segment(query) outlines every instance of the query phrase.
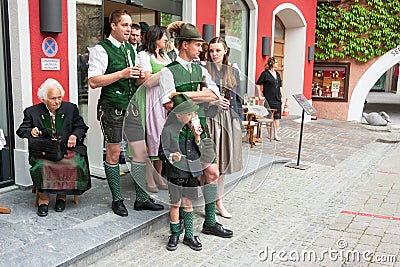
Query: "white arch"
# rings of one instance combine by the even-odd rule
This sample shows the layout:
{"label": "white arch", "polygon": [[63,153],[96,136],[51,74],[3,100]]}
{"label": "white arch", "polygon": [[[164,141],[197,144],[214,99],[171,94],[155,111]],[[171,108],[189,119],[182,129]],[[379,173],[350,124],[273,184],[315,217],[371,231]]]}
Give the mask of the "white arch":
{"label": "white arch", "polygon": [[382,56],[373,64],[369,68],[363,75],[357,83],[354,89],[351,97],[350,102],[348,113],[348,121],[361,121],[364,104],[366,98],[370,90],[377,80],[389,69],[400,61],[400,45],[398,47],[388,52]]}
{"label": "white arch", "polygon": [[[291,96],[295,94],[303,93],[305,56],[306,46],[306,41],[307,23],[301,11],[295,5],[288,3],[279,5],[273,12],[272,35],[272,40],[274,40],[275,16],[279,16],[285,27],[285,36],[284,59],[283,66],[284,64],[284,73],[283,96],[284,98],[288,98],[288,104],[290,108],[290,113],[298,115],[301,114],[301,108]],[[272,47],[272,55],[274,55],[274,47]]]}

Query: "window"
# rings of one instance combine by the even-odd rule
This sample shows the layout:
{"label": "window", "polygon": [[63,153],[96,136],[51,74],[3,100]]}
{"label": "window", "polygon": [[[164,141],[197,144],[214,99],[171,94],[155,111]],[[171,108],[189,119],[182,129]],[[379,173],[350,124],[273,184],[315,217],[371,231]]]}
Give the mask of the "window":
{"label": "window", "polygon": [[342,101],[347,101],[348,97],[348,89],[350,69],[350,63],[321,62],[315,62],[314,65],[312,87],[312,99],[315,100]]}
{"label": "window", "polygon": [[236,63],[243,74],[247,74],[248,50],[248,41],[249,19],[249,9],[245,2],[241,0],[221,0],[220,29],[220,36],[225,39],[230,49],[230,53],[229,60],[232,63]]}
{"label": "window", "polygon": [[285,37],[285,29],[282,22],[281,21],[278,17],[276,17],[275,28],[274,35],[275,33],[275,38],[284,39]]}
{"label": "window", "polygon": [[160,23],[161,26],[167,26],[171,23],[175,21],[177,21],[182,20],[181,16],[179,16],[167,13],[161,12],[161,16]]}

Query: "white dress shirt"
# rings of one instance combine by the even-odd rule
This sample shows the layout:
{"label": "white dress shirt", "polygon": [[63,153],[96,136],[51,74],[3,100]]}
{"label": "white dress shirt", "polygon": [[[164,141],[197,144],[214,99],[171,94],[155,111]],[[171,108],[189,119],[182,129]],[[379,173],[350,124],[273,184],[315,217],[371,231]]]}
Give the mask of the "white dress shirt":
{"label": "white dress shirt", "polygon": [[[96,44],[91,50],[90,48],[89,57],[89,61],[88,78],[90,78],[96,76],[105,74],[108,64],[108,55],[105,49],[100,44]],[[119,49],[122,44],[113,37],[111,35],[106,39],[109,39],[113,45],[115,45]],[[127,42],[124,43],[127,45],[132,45]]]}

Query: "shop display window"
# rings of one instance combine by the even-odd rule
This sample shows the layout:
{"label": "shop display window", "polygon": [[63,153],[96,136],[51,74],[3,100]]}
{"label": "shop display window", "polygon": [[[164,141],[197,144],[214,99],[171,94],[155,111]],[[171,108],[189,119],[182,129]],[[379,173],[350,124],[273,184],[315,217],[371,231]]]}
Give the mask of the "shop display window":
{"label": "shop display window", "polygon": [[315,62],[314,64],[312,86],[312,100],[333,101],[348,101],[348,87],[349,79],[350,63],[323,62]]}

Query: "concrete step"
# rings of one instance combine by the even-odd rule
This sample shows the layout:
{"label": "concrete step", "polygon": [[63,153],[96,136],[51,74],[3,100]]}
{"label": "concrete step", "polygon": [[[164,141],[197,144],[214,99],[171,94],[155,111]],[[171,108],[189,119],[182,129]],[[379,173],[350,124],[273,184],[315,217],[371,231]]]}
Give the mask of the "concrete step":
{"label": "concrete step", "polygon": [[[135,197],[133,183],[130,174],[121,177],[122,194],[126,197],[125,202],[129,213],[129,217],[120,217],[114,214],[111,209],[111,195],[106,180],[92,178],[92,188],[79,197],[79,204],[75,205],[71,196],[67,197],[67,206],[65,212],[59,213],[54,212],[54,196],[52,196],[47,217],[40,217],[35,214],[38,208],[34,207],[35,195],[30,191],[13,188],[0,193],[0,205],[11,208],[11,214],[0,214],[0,228],[2,232],[2,237],[0,243],[0,266],[62,266],[75,265],[79,266],[94,262],[98,259],[115,251],[119,248],[145,235],[168,225],[169,219],[168,204],[164,202],[165,210],[157,212],[147,211],[133,211],[133,204]],[[243,149],[243,171],[226,176],[226,184],[228,188],[241,180],[253,174],[259,169],[266,167],[275,162],[285,162],[289,160],[249,149]],[[168,191],[161,191],[153,196],[159,202],[168,201]]]}

